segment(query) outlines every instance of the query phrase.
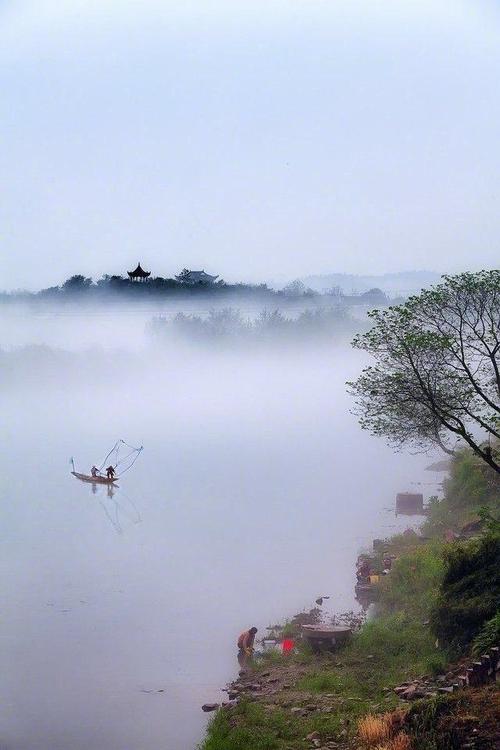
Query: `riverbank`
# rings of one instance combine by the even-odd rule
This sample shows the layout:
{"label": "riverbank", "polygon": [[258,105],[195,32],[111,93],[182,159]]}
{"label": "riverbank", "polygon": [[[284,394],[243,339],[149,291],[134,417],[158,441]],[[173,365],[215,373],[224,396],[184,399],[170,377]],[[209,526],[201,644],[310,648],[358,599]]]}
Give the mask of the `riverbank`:
{"label": "riverbank", "polygon": [[[492,675],[485,678],[486,686],[458,688],[471,662],[475,644],[482,651],[496,644],[497,636],[491,621],[498,612],[500,585],[498,570],[500,561],[500,537],[491,513],[499,506],[499,482],[465,451],[453,461],[442,500],[431,499],[429,512],[419,534],[398,535],[384,541],[382,555],[390,554],[395,559],[391,572],[378,583],[377,617],[358,628],[348,645],[334,653],[314,655],[300,638],[300,626],[285,622],[286,634],[297,637],[295,653],[283,655],[275,650],[259,655],[228,689],[231,701],[216,713],[209,726],[202,750],[301,750],[306,748],[343,749],[376,747],[394,750],[433,750],[464,747],[491,749],[500,746],[498,723],[500,696]],[[460,576],[455,576],[457,563],[466,579],[464,591],[460,589]],[[490,514],[479,517],[481,507],[489,508]]]}

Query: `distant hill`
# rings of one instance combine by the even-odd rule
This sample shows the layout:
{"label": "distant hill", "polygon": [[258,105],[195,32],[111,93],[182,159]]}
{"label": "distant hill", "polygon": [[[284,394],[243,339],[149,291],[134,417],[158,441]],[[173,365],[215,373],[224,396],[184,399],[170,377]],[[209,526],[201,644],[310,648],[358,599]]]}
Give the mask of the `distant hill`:
{"label": "distant hill", "polygon": [[351,294],[357,292],[364,292],[374,288],[379,288],[391,297],[404,296],[415,293],[440,281],[441,274],[429,271],[410,271],[406,272],[390,273],[379,275],[359,275],[335,273],[320,275],[311,275],[301,279],[305,285],[319,292],[338,286],[345,294]]}

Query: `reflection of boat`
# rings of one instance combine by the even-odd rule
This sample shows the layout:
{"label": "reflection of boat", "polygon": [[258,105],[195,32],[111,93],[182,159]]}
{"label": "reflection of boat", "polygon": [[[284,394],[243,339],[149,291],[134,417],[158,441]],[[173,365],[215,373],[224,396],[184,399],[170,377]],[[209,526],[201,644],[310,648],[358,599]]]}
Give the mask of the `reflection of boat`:
{"label": "reflection of boat", "polygon": [[355,586],[355,598],[360,603],[363,608],[367,607],[371,603],[377,601],[379,597],[379,593],[380,589],[376,583],[357,583]]}
{"label": "reflection of boat", "polygon": [[[123,489],[117,491],[117,485],[108,485],[106,489],[106,498],[101,491],[100,502],[106,516],[113,527],[117,534],[123,534],[124,530],[129,524],[139,524],[142,520],[138,510],[131,498],[124,493]],[[100,491],[94,485],[96,492]]]}
{"label": "reflection of boat", "polygon": [[423,494],[419,493],[401,492],[396,495],[396,514],[413,515],[424,515],[423,500]]}
{"label": "reflection of boat", "polygon": [[110,485],[114,483],[118,480],[118,477],[109,478],[102,476],[94,476],[88,475],[74,471],[72,471],[71,474],[82,481],[87,482],[94,484],[103,484]]}

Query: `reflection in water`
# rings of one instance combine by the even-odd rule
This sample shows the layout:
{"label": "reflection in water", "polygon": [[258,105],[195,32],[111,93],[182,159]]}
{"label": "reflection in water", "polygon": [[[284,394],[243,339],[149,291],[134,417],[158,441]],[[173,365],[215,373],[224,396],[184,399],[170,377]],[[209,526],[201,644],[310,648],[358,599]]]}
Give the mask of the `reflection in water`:
{"label": "reflection in water", "polygon": [[[326,614],[352,609],[354,563],[361,550],[389,534],[392,524],[402,533],[411,519],[390,517],[380,511],[410,479],[424,478],[418,457],[394,456],[382,443],[359,431],[343,384],[360,369],[346,351],[268,356],[174,352],[168,363],[151,357],[140,360],[145,366],[138,399],[136,376],[120,366],[103,371],[101,381],[89,390],[89,380],[99,378],[93,357],[87,357],[79,391],[65,389],[65,371],[46,383],[42,379],[12,390],[2,404],[0,475],[10,499],[0,507],[4,540],[5,589],[0,636],[8,645],[0,688],[2,711],[2,746],[25,750],[159,750],[192,750],[201,739],[207,718],[199,708],[204,702],[221,702],[220,688],[236,673],[235,638],[250,621],[260,628],[293,615],[325,591],[331,595]],[[111,445],[119,434],[140,435],[148,447],[139,465],[118,487],[80,483],[66,473],[65,461],[75,443],[89,457],[97,444]],[[22,471],[27,453],[37,457],[37,472]],[[133,499],[148,508],[144,524]]]}
{"label": "reflection in water", "polygon": [[238,649],[237,659],[240,670],[245,670],[253,660],[253,654],[249,654],[243,649]]}
{"label": "reflection in water", "polygon": [[124,490],[113,485],[99,485],[94,482],[91,486],[92,495],[99,496],[99,501],[107,518],[113,527],[117,534],[121,535],[124,531],[124,526],[135,525],[142,522],[142,518],[134,501],[126,494]]}

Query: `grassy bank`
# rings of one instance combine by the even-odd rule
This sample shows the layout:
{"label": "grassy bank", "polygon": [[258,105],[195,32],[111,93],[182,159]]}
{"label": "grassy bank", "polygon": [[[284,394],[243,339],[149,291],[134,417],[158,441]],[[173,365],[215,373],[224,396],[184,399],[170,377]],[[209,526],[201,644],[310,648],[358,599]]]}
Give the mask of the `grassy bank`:
{"label": "grassy bank", "polygon": [[[476,644],[495,645],[498,633],[500,590],[500,535],[493,516],[500,504],[498,480],[489,476],[466,451],[454,459],[442,501],[434,501],[421,536],[397,535],[385,541],[384,549],[396,557],[390,574],[381,579],[377,616],[354,633],[350,643],[337,653],[315,656],[303,645],[292,655],[265,654],[254,662],[237,704],[214,715],[201,750],[296,750],[313,747],[332,748],[376,747],[360,737],[360,721],[365,717],[368,735],[378,716],[396,717],[401,726],[376,740],[378,747],[393,750],[459,748],[469,730],[475,729],[473,747],[482,747],[477,738],[493,736],[492,710],[500,706],[496,687],[467,692],[468,698],[438,694],[438,682],[444,679],[452,664],[469,655]],[[411,705],[403,701],[393,688],[418,677],[436,686],[436,696]],[[474,539],[449,542],[442,537],[451,530],[457,538],[465,524],[478,521],[480,508],[489,507],[489,520],[484,520]],[[463,724],[466,703],[488,701],[489,710]],[[286,625],[288,633],[294,629],[293,622]]]}

